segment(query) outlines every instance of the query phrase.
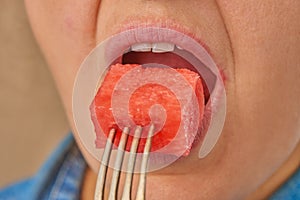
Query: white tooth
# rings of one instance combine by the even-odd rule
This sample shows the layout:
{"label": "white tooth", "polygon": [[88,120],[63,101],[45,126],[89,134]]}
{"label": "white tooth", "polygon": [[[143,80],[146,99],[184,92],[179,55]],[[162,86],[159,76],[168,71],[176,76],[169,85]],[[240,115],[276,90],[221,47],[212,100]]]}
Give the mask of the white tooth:
{"label": "white tooth", "polygon": [[152,52],[157,53],[169,52],[173,51],[175,46],[174,44],[166,43],[153,43],[152,46]]}
{"label": "white tooth", "polygon": [[146,52],[150,52],[151,50],[152,45],[149,43],[137,43],[139,44],[135,44],[131,46],[131,51]]}
{"label": "white tooth", "polygon": [[183,48],[177,45],[176,46],[179,50],[183,50]]}

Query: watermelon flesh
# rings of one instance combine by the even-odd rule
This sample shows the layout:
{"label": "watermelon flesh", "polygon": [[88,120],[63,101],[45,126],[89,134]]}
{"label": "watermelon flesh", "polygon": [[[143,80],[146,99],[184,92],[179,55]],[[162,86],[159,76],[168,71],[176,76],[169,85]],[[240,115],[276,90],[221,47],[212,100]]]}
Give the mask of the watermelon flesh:
{"label": "watermelon flesh", "polygon": [[[99,88],[94,99],[90,106],[91,118],[95,128],[96,138],[95,142],[96,148],[104,148],[109,131],[113,128],[116,129],[116,135],[113,143],[117,147],[119,142],[122,131],[114,117],[113,108],[112,97],[119,94],[124,94],[124,91],[129,90],[130,80],[134,80],[138,83],[161,75],[160,80],[178,82],[176,79],[183,78],[192,90],[196,96],[198,109],[194,107],[192,108],[199,111],[197,117],[199,117],[199,129],[203,117],[204,109],[204,94],[201,79],[197,73],[184,68],[173,69],[152,67],[148,68],[137,64],[117,64],[110,67]],[[177,98],[175,92],[165,86],[152,81],[148,83],[137,87],[130,95],[127,102],[123,101],[121,96],[117,103],[124,105],[129,103],[128,110],[124,109],[124,113],[128,115],[135,124],[144,127],[149,125],[153,119],[149,116],[149,111],[153,105],[161,105],[164,109],[166,118],[160,130],[152,137],[152,142],[151,153],[166,148],[164,152],[170,154],[178,156],[184,155],[185,156],[189,154],[193,142],[198,133],[196,129],[192,132],[187,128],[180,129],[180,127],[189,127],[194,116],[188,116],[194,111],[188,111],[189,115],[181,112],[183,112],[180,98],[184,98],[185,102],[190,102],[191,95],[186,95],[183,97]],[[126,84],[118,85],[124,75],[134,69],[141,74],[140,76],[134,75],[128,75]],[[126,147],[126,151],[130,151],[130,148],[133,136],[134,127],[128,137]],[[139,154],[143,151],[146,139],[141,137],[139,144],[138,149]],[[163,75],[169,72],[175,72],[180,76],[174,76],[171,80]],[[179,84],[177,89],[180,91],[186,90],[186,86]],[[157,114],[158,119],[160,116],[162,114]]]}

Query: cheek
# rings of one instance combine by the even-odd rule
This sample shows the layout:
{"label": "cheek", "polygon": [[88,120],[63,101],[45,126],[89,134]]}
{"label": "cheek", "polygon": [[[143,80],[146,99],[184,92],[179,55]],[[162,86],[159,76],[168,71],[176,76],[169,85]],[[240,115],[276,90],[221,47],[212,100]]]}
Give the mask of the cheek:
{"label": "cheek", "polygon": [[[97,18],[100,0],[70,1],[72,0],[54,1],[46,0],[42,1],[34,0],[25,0],[28,14],[32,28],[39,44],[48,63],[56,83],[65,107],[70,123],[73,128],[75,138],[80,146],[81,143],[75,131],[75,127],[73,122],[71,105],[72,101],[72,91],[73,85],[77,71],[82,61],[95,46],[96,45],[95,34]],[[96,167],[96,162],[84,150],[82,151],[89,163],[93,163]]]}
{"label": "cheek", "polygon": [[299,76],[300,78],[300,57],[297,55],[300,50],[300,41],[298,36],[300,31],[300,27],[298,21],[300,14],[297,9],[300,5],[299,1],[291,0],[283,2],[266,0],[267,1],[218,1],[231,41],[235,63],[235,85],[235,99],[232,99],[236,105],[234,109],[239,109],[240,118],[245,118],[244,122],[254,133],[263,130],[259,137],[267,136],[285,141],[292,140],[298,137],[299,118],[300,108],[300,90],[298,86],[300,83]]}
{"label": "cheek", "polygon": [[68,113],[71,113],[71,96],[74,79],[78,68],[85,57],[95,45],[95,34],[97,13],[99,5],[99,1],[92,0],[75,2],[70,0],[58,1],[52,1],[46,0],[44,1],[30,0],[25,1],[29,18],[35,35],[52,72],[65,106]]}
{"label": "cheek", "polygon": [[[300,85],[300,58],[298,55],[300,51],[300,43],[299,36],[300,28],[298,20],[300,14],[297,9],[300,5],[300,1],[287,1],[283,2],[265,0],[267,1],[218,1],[229,35],[231,42],[235,64],[234,69],[233,92],[227,96],[229,104],[227,113],[231,120],[228,124],[231,132],[231,138],[226,142],[230,143],[229,152],[233,152],[233,157],[237,160],[243,161],[240,167],[249,170],[248,179],[256,183],[259,179],[263,180],[281,165],[288,157],[299,141],[300,137],[300,88],[297,86]],[[252,176],[253,172],[254,173],[261,177]]]}

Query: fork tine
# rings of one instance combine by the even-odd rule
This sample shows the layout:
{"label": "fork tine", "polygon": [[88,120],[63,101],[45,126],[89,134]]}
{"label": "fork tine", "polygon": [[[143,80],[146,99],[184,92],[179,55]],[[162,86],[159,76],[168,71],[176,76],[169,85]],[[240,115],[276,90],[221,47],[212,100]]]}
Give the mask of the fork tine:
{"label": "fork tine", "polygon": [[149,156],[150,148],[151,148],[152,138],[154,131],[154,127],[153,123],[150,127],[147,138],[146,143],[144,149],[141,166],[141,170],[138,187],[136,196],[136,200],[144,200],[145,198],[146,179],[146,173]]}
{"label": "fork tine", "polygon": [[[119,144],[117,149],[117,153],[114,165],[109,194],[108,199],[111,200],[116,200],[118,195],[118,186],[120,179],[120,173],[124,157],[124,153],[126,145],[129,132],[129,127],[124,127]],[[111,129],[107,140],[100,165],[97,181],[95,195],[95,200],[104,200],[105,185],[108,165],[112,149],[112,146],[115,135],[115,129]],[[132,181],[133,177],[135,162],[137,154],[136,152],[142,131],[142,127],[137,125],[134,135],[131,146],[127,169],[126,177],[122,196],[122,200],[130,200],[131,198]],[[136,200],[145,200],[146,177],[146,173],[149,157],[149,153],[151,148],[152,136],[154,132],[154,125],[151,125],[148,134],[142,157],[141,166],[141,170],[136,196]]]}
{"label": "fork tine", "polygon": [[126,126],[123,130],[120,141],[118,146],[116,160],[115,159],[114,169],[112,177],[112,180],[109,195],[109,200],[116,200],[117,198],[118,184],[119,182],[120,172],[122,165],[124,153],[125,146],[127,141],[127,137],[129,132],[129,128],[127,127]]}
{"label": "fork tine", "polygon": [[131,145],[130,154],[129,156],[127,169],[125,182],[122,196],[122,200],[130,200],[131,198],[131,193],[132,181],[134,169],[136,157],[137,154],[136,153],[140,137],[142,132],[142,128],[141,126],[137,126],[135,131],[133,139]]}
{"label": "fork tine", "polygon": [[107,171],[108,164],[111,152],[112,145],[115,134],[115,129],[111,129],[109,133],[109,134],[105,147],[102,157],[99,170],[97,181],[95,194],[94,199],[96,200],[100,200],[104,199],[104,190],[105,182]]}

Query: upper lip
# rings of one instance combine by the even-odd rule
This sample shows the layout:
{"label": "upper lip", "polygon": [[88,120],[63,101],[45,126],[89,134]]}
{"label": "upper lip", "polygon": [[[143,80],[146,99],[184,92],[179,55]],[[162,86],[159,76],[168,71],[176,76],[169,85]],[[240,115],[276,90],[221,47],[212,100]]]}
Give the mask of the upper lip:
{"label": "upper lip", "polygon": [[[162,18],[154,20],[153,18],[146,18],[146,21],[144,18],[140,19],[137,19],[140,17],[129,17],[129,18],[119,25],[115,33],[116,34],[125,31],[133,29],[144,28],[149,28],[153,27],[169,29],[177,31],[181,33],[194,39],[208,51],[209,51],[209,49],[207,45],[201,39],[193,29],[177,22],[177,21],[166,18]],[[162,40],[157,40],[159,41],[154,41],[152,42],[157,42]]]}
{"label": "upper lip", "polygon": [[172,43],[181,47],[187,51],[191,53],[203,63],[207,67],[215,74],[220,72],[220,70],[212,58],[209,48],[196,34],[189,29],[184,26],[169,20],[152,21],[148,21],[146,22],[138,20],[127,22],[121,24],[113,36],[114,37],[120,35],[123,37],[116,40],[106,40],[108,41],[106,49],[108,56],[113,56],[109,54],[122,55],[128,48],[134,44],[139,43],[154,43],[165,42]]}
{"label": "upper lip", "polygon": [[[151,18],[146,20],[135,20],[137,19],[132,20],[132,18],[130,18],[120,25],[115,34],[125,31],[131,30],[134,29],[144,29],[154,27],[164,29],[168,29],[176,31],[181,33],[195,40],[209,52],[209,48],[192,29],[187,27],[172,20],[168,19],[152,20]],[[169,41],[170,43],[170,36],[158,35],[161,33],[157,32],[157,35],[153,34],[153,38],[148,38],[150,43],[151,42],[158,42]],[[137,32],[136,36],[137,36],[135,43],[140,42],[139,40],[141,39]],[[173,39],[181,39],[176,37]],[[148,33],[143,32],[146,34]]]}
{"label": "upper lip", "polygon": [[[148,19],[147,21],[137,20],[130,20],[124,23],[121,23],[113,36],[111,38],[113,39],[107,39],[107,44],[105,49],[106,59],[112,62],[114,61],[133,45],[137,43],[156,43],[163,42],[172,43],[176,45],[181,47],[188,52],[193,54],[193,56],[203,63],[203,65],[207,68],[214,74],[218,76],[222,71],[213,59],[210,53],[209,48],[195,33],[190,31],[191,29],[186,27],[171,20],[163,19],[156,21],[152,21]],[[206,81],[205,79],[207,85],[214,85]],[[209,88],[210,92],[213,88]],[[203,66],[201,66],[203,71]],[[201,76],[203,74],[200,72]]]}

